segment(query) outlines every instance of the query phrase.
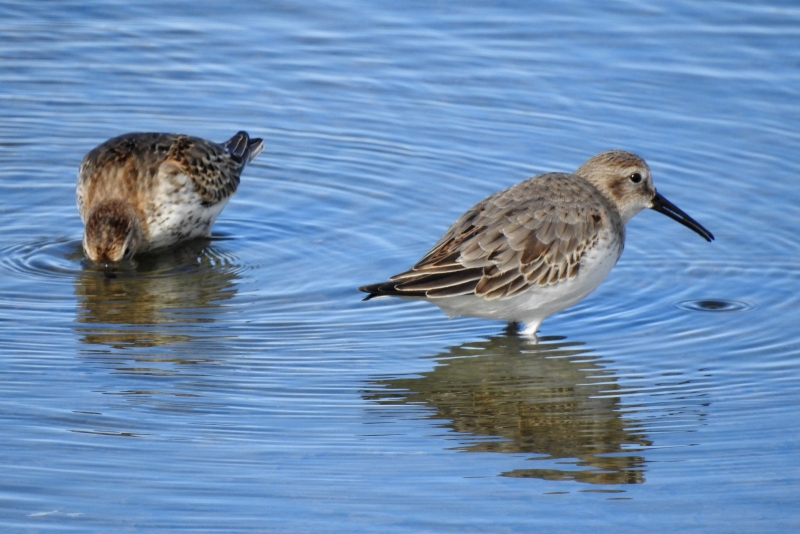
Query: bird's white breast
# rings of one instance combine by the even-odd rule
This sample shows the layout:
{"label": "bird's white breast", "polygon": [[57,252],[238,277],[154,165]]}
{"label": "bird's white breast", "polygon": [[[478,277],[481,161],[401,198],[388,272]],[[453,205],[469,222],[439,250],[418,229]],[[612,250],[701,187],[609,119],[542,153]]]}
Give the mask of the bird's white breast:
{"label": "bird's white breast", "polygon": [[571,306],[589,294],[602,283],[616,263],[622,251],[624,237],[607,230],[602,232],[596,246],[586,251],[581,261],[579,272],[575,277],[552,285],[542,286],[534,286],[522,293],[511,297],[489,300],[473,295],[428,299],[451,316],[466,315],[522,322],[528,325],[538,325],[546,317]]}
{"label": "bird's white breast", "polygon": [[183,240],[209,235],[212,225],[227,203],[227,198],[213,205],[203,205],[202,198],[195,190],[193,180],[183,173],[169,174],[159,172],[147,211],[147,223],[149,235],[148,248],[154,249],[170,245]]}

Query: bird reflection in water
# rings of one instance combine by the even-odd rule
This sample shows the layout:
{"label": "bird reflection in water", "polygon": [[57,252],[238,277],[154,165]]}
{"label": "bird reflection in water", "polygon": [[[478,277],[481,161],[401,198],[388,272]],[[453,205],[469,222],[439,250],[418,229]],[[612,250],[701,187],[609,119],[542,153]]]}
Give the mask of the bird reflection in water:
{"label": "bird reflection in water", "polygon": [[200,238],[179,246],[166,253],[140,257],[105,269],[87,263],[75,282],[75,293],[78,298],[76,328],[83,342],[89,344],[104,344],[115,348],[164,346],[209,336],[208,326],[215,321],[220,311],[221,302],[234,297],[239,268],[227,257],[211,246],[212,239]]}
{"label": "bird reflection in water", "polygon": [[500,474],[509,477],[530,477],[551,480],[571,480],[595,484],[634,484],[644,482],[645,460],[638,453],[651,444],[641,429],[642,425],[627,411],[623,418],[620,397],[623,393],[612,372],[605,368],[599,356],[593,355],[579,343],[565,341],[561,338],[541,338],[539,344],[532,344],[512,333],[454,347],[434,357],[439,363],[433,370],[411,378],[376,379],[365,394],[367,399],[383,404],[425,405],[436,410],[429,418],[448,420],[445,426],[459,433],[460,449],[471,452],[527,453],[536,455],[530,461],[547,461],[547,466],[518,469]]}

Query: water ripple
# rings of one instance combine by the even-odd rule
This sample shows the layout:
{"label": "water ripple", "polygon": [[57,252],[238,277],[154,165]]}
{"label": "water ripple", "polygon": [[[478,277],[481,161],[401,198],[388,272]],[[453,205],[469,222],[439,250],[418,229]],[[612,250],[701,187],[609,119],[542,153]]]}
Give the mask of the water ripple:
{"label": "water ripple", "polygon": [[[601,523],[636,531],[652,529],[653,517],[677,531],[790,531],[797,523],[798,439],[790,429],[798,404],[800,276],[797,100],[800,10],[776,4],[627,2],[610,7],[596,3],[458,3],[415,2],[412,10],[381,2],[333,1],[219,4],[195,0],[190,7],[149,0],[122,2],[10,2],[0,7],[0,99],[6,112],[0,119],[0,373],[4,494],[0,530],[107,532],[127,529],[259,532],[268,523],[278,530],[328,532],[498,530],[592,532]],[[657,214],[646,212],[631,221],[625,253],[605,283],[579,305],[545,320],[539,346],[503,333],[503,322],[446,317],[432,304],[392,300],[363,302],[355,288],[409,268],[462,212],[484,196],[540,172],[573,170],[591,154],[615,147],[633,150],[649,161],[660,191],[716,234],[711,245]],[[178,131],[222,141],[241,128],[265,139],[265,152],[245,170],[240,187],[214,227],[215,239],[203,247],[143,257],[104,272],[83,259],[74,195],[75,172],[86,150],[125,131]],[[621,491],[632,500],[608,503],[609,493]]]}
{"label": "water ripple", "polygon": [[64,239],[59,241],[14,242],[3,243],[0,249],[0,269],[10,274],[15,275],[22,279],[36,278],[37,283],[62,283],[78,274],[82,269],[80,261],[83,255],[79,241],[69,240]]}
{"label": "water ripple", "polygon": [[753,305],[744,302],[709,299],[698,299],[696,300],[686,300],[677,303],[678,307],[688,310],[718,312],[743,311],[751,309]]}

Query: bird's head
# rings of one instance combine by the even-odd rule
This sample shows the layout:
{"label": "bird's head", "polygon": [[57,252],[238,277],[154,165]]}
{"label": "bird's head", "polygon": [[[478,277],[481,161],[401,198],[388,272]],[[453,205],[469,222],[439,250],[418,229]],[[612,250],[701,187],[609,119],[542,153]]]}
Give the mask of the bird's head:
{"label": "bird's head", "polygon": [[650,169],[643,159],[632,153],[620,150],[612,150],[593,156],[578,168],[574,173],[592,183],[617,208],[623,223],[627,223],[631,218],[645,208],[653,209],[688,227],[710,242],[714,239],[712,234],[701,225],[657,192],[653,184]]}
{"label": "bird's head", "polygon": [[91,210],[86,220],[83,241],[83,247],[86,254],[93,262],[116,262],[131,258],[136,252],[142,240],[142,234],[138,215],[130,205],[121,201],[115,200],[102,203]]}

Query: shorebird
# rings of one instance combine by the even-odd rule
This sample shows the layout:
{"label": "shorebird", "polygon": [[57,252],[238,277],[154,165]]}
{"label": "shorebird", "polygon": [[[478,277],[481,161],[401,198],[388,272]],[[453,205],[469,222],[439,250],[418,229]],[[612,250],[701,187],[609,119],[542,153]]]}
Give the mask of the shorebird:
{"label": "shorebird", "polygon": [[80,215],[84,225],[83,248],[88,258],[97,262],[115,262],[130,258],[136,254],[169,246],[185,240],[208,235],[214,222],[238,186],[242,170],[263,148],[261,139],[251,139],[246,132],[240,131],[223,144],[179,134],[147,133],[129,133],[109,140],[90,151],[83,159],[78,173],[77,200]]}
{"label": "shorebird", "polygon": [[644,208],[653,209],[690,228],[708,241],[715,239],[710,232],[656,191],[647,163],[635,154],[617,149],[592,156],[572,174],[555,172],[538,175],[489,196],[477,203],[459,218],[425,256],[410,269],[392,277],[386,282],[358,287],[369,295],[364,300],[387,295],[433,302],[450,316],[467,315],[523,323],[523,335],[533,337],[545,318],[578,302],[596,288],[607,276],[623,252],[626,223]]}

